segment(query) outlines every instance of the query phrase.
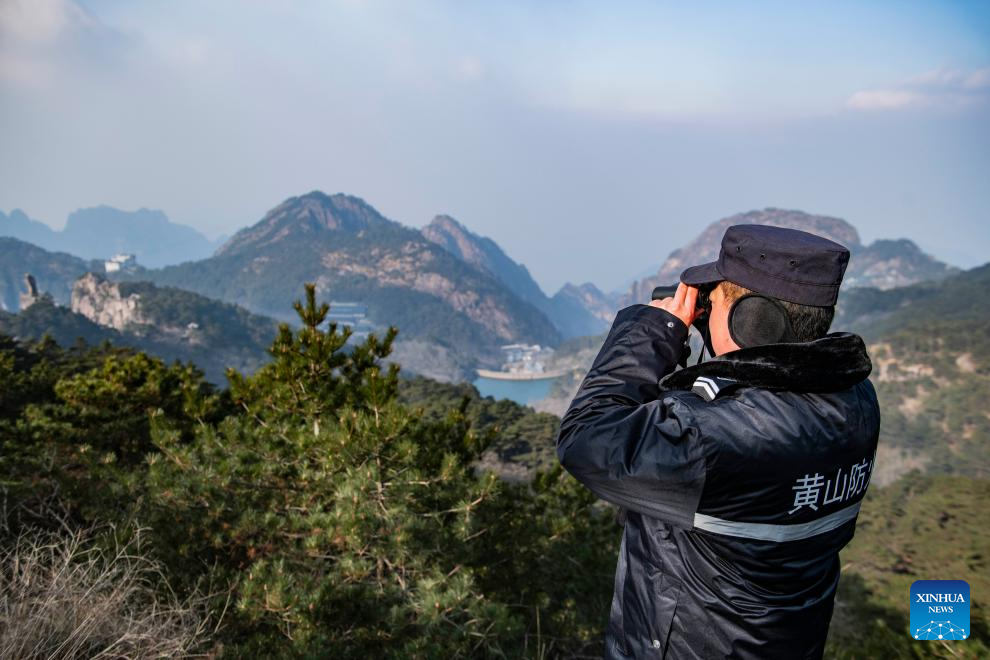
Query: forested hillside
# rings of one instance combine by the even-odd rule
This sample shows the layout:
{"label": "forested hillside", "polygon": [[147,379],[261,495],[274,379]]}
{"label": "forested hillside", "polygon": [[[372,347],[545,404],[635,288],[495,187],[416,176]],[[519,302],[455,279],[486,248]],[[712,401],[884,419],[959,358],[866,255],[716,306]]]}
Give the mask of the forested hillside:
{"label": "forested hillside", "polygon": [[[0,311],[0,333],[26,341],[37,341],[48,335],[63,346],[72,346],[79,338],[92,345],[107,341],[118,347],[128,347],[143,351],[169,362],[176,360],[195,363],[212,383],[226,383],[225,372],[228,367],[251,373],[270,359],[267,349],[278,324],[272,319],[252,314],[242,308],[177,289],[144,283],[111,284],[90,273],[83,281],[84,287],[77,282],[75,301],[77,308],[84,308],[93,319],[44,298],[16,314]],[[117,310],[118,329],[93,322],[112,307]],[[133,308],[127,316],[118,312],[122,301],[133,300]]]}
{"label": "forested hillside", "polygon": [[885,484],[913,467],[923,467],[926,472],[960,474],[986,479],[990,474],[990,391],[990,263],[934,283],[923,283],[888,291],[857,288],[843,295],[834,327],[848,328],[865,336],[874,364],[873,378],[884,411],[881,442],[885,459],[877,476]]}

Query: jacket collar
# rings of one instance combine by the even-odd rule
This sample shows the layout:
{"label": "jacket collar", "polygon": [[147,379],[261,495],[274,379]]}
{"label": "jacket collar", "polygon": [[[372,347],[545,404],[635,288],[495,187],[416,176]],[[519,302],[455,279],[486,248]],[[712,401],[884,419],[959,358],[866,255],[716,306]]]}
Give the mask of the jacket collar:
{"label": "jacket collar", "polygon": [[679,390],[693,390],[709,401],[720,394],[739,387],[756,387],[779,391],[816,392],[831,392],[845,390],[867,378],[873,369],[863,341],[858,335],[841,332],[830,334],[813,342],[771,344],[737,350],[696,365],[673,372],[659,381],[660,391]]}

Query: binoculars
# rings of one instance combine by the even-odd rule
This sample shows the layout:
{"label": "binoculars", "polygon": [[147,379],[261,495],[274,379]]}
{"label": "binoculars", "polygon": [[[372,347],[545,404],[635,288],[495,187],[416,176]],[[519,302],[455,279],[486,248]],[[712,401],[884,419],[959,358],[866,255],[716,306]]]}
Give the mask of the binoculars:
{"label": "binoculars", "polygon": [[[711,303],[710,296],[716,285],[705,285],[707,286],[698,287],[699,291],[696,306],[700,313],[692,324],[699,332],[703,338],[707,336],[709,317],[711,309]],[[653,290],[651,300],[658,300],[674,296],[678,286],[678,284],[657,286]]]}

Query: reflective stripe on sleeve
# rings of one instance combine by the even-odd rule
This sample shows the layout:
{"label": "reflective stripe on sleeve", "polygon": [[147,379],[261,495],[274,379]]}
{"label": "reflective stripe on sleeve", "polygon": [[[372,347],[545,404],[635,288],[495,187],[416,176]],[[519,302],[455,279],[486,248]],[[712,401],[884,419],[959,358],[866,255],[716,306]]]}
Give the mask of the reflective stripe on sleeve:
{"label": "reflective stripe on sleeve", "polygon": [[694,514],[694,527],[704,531],[722,535],[770,541],[793,541],[807,538],[831,531],[856,518],[860,509],[861,501],[816,520],[797,524],[772,524],[729,521],[698,513]]}

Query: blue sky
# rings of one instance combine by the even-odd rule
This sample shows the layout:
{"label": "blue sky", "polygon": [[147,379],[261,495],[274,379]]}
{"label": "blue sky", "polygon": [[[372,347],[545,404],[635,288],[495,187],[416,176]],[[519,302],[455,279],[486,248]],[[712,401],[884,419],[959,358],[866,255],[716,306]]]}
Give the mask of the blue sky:
{"label": "blue sky", "polygon": [[57,228],[74,208],[103,204],[157,208],[213,237],[253,223],[284,198],[314,189],[360,195],[391,218],[416,227],[445,212],[500,243],[512,257],[526,264],[548,294],[567,281],[591,281],[608,290],[655,265],[714,219],[756,208],[777,206],[842,217],[856,225],[864,239],[907,237],[951,264],[974,266],[990,257],[990,3],[914,2],[744,3],[570,2],[182,1],[0,0],[0,210],[19,208]]}

